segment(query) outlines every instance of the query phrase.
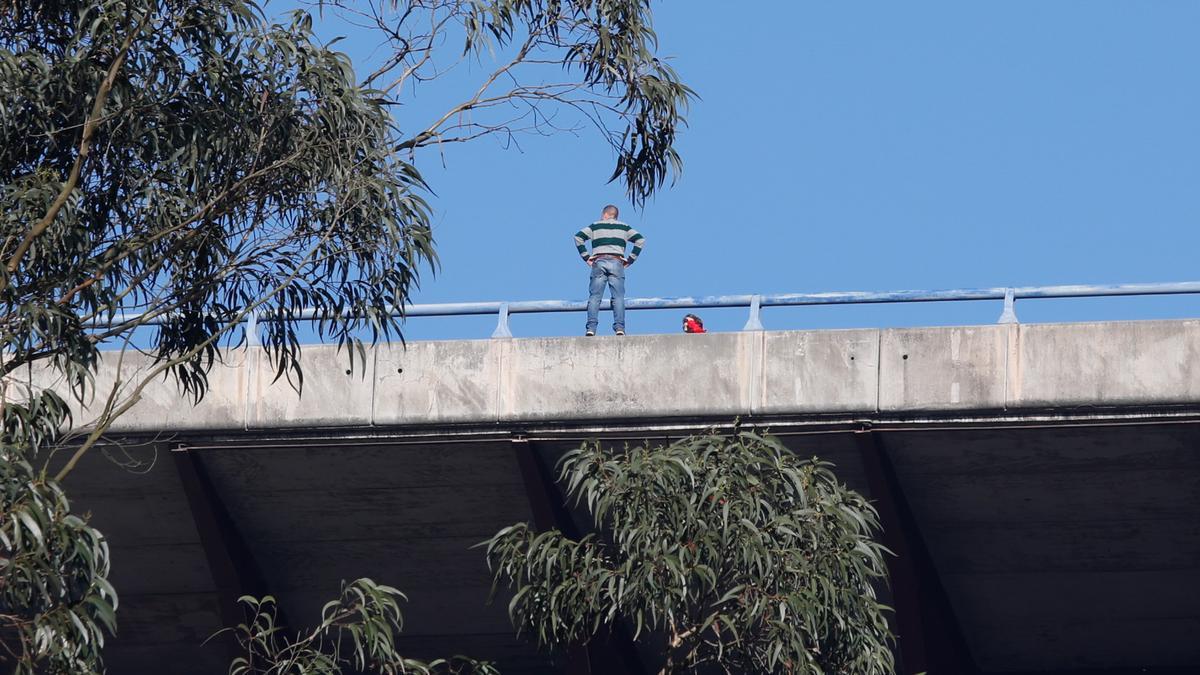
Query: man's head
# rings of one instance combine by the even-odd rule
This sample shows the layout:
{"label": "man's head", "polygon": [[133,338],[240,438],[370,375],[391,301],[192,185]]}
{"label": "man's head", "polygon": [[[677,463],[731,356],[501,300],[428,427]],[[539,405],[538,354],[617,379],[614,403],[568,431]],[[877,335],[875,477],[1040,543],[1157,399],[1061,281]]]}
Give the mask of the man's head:
{"label": "man's head", "polygon": [[616,219],[619,215],[619,210],[617,206],[610,204],[604,206],[602,212],[602,219]]}

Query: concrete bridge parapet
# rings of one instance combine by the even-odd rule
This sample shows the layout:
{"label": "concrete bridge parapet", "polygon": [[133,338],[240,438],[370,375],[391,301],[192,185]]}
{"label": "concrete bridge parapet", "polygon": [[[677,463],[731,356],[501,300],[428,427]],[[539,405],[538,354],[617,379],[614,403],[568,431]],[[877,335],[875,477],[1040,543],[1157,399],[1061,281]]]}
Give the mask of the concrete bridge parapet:
{"label": "concrete bridge parapet", "polygon": [[[197,407],[186,405],[170,380],[155,381],[144,390],[141,401],[114,426],[114,431],[276,429],[311,427],[389,426],[588,420],[622,418],[722,417],[796,414],[890,415],[1094,407],[1194,406],[1200,403],[1200,320],[1002,325],[885,329],[739,332],[697,335],[669,334],[617,337],[526,338],[381,344],[351,373],[346,356],[330,345],[304,347],[304,387],[300,396],[253,350],[232,350],[210,376],[211,390]],[[97,379],[97,392],[108,393],[117,379],[130,390],[149,369],[149,360],[127,353],[118,372],[116,357],[106,358]],[[57,386],[51,378],[36,372],[29,376],[37,386]],[[75,421],[86,424],[100,406],[94,401]]]}

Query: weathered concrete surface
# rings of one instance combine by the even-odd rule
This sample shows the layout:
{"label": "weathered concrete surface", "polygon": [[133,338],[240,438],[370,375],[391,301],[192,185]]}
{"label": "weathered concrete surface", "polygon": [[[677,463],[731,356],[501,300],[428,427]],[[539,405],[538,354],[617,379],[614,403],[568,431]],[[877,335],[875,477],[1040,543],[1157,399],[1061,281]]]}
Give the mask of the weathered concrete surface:
{"label": "weathered concrete surface", "polygon": [[480,340],[445,342],[414,342],[404,346],[396,344],[382,346],[375,351],[376,364],[373,403],[373,423],[383,425],[468,422],[497,419],[500,409],[500,366],[507,341]]}
{"label": "weathered concrete surface", "polygon": [[[221,626],[217,592],[189,505],[166,443],[151,443],[109,448],[85,455],[73,474],[65,482],[74,513],[89,515],[91,523],[103,532],[112,553],[112,571],[108,579],[119,590],[119,647],[106,649],[106,665],[109,673],[177,672],[182,675],[227,672],[229,660],[223,652],[203,643]],[[130,468],[117,465],[117,459]]]}
{"label": "weathered concrete surface", "polygon": [[[425,658],[461,653],[498,661],[508,675],[558,673],[532,643],[517,638],[504,612],[509,598],[504,587],[489,605],[491,577],[481,550],[470,548],[504,526],[531,518],[530,496],[512,440],[524,423],[511,423],[487,440],[448,436],[435,439],[336,432],[324,440],[297,440],[294,434],[251,429],[213,442],[208,434],[179,434],[169,443],[108,449],[145,462],[138,474],[125,471],[95,452],[66,481],[76,511],[89,512],[110,540],[114,558],[113,580],[121,596],[120,633],[107,646],[110,673],[159,675],[165,662],[179,675],[225,672],[229,660],[206,638],[221,627],[218,594],[169,447],[189,445],[292,627],[310,625],[344,580],[367,576],[406,591],[404,653]],[[1200,424],[1169,421],[1141,425],[983,428],[971,425],[874,431],[895,468],[896,485],[909,507],[980,674],[1199,673],[1200,669],[1200,501]],[[783,429],[780,438],[796,455],[833,461],[838,477],[873,500],[858,433]],[[565,431],[526,441],[549,468],[585,435]],[[641,433],[636,426],[599,437],[609,444],[669,442],[659,431]],[[584,510],[576,507],[569,516],[581,531],[592,528]],[[671,437],[704,428],[699,421]]]}
{"label": "weathered concrete surface", "polygon": [[675,335],[630,336],[625,339],[546,338],[508,341],[502,349],[500,418],[504,420],[592,419],[631,415],[639,417],[663,414],[666,405],[671,407],[671,417],[708,415],[735,416],[747,410],[759,335],[727,333],[691,336],[701,338],[684,343]]}
{"label": "weathered concrete surface", "polygon": [[149,358],[136,352],[106,352],[88,398],[80,405],[67,395],[68,387],[62,377],[47,370],[19,371],[11,377],[36,388],[55,388],[74,404],[72,412],[76,426],[92,426],[111,401],[114,408],[136,397],[136,404],[111,427],[119,431],[160,430],[178,425],[194,429],[226,429],[245,428],[252,385],[251,379],[257,377],[259,355],[242,350],[232,350],[224,354],[224,363],[216,364],[209,379],[209,388],[204,398],[196,405],[184,397],[176,384],[165,375],[161,367],[155,367]]}
{"label": "weathered concrete surface", "polygon": [[1200,608],[1200,423],[1147,425],[914,430],[884,435],[901,485],[977,665],[984,673],[1097,671],[1104,672],[1156,672],[1153,668],[1175,668],[1169,672],[1200,672]]}
{"label": "weathered concrete surface", "polygon": [[[211,390],[196,408],[181,400],[172,381],[158,379],[146,386],[139,404],[117,422],[116,431],[272,429],[354,426],[389,426],[646,418],[725,417],[788,414],[892,414],[1118,406],[1194,405],[1200,402],[1200,320],[922,328],[910,329],[767,332],[579,338],[546,338],[433,342],[380,346],[350,373],[348,359],[330,346],[309,346],[303,351],[304,383],[300,396],[268,366],[262,353],[235,351],[210,374]],[[123,391],[130,390],[148,370],[145,357],[128,353],[122,363]],[[109,357],[98,379],[98,391],[108,393],[117,373],[115,356]],[[92,403],[77,420],[86,424],[100,403]],[[54,385],[35,376],[35,385]]]}
{"label": "weathered concrete surface", "polygon": [[376,359],[372,356],[367,359],[365,367],[358,359],[352,366],[347,355],[328,348],[305,350],[304,356],[302,395],[298,396],[286,376],[278,378],[261,353],[251,352],[246,362],[251,365],[253,375],[243,378],[250,384],[244,399],[246,414],[244,425],[248,428],[273,428],[277,427],[363,425],[371,423]]}
{"label": "weathered concrete surface", "polygon": [[1013,353],[1017,360],[1010,377],[1008,402],[1011,406],[1100,405],[1145,405],[1200,401],[1200,321],[1182,321],[1028,325],[1020,328]]}
{"label": "weathered concrete surface", "polygon": [[1005,393],[1007,336],[1015,327],[995,325],[978,327],[956,327],[937,329],[903,329],[883,331],[881,337],[881,373],[879,383],[879,409],[887,411],[977,409],[1001,409],[1005,407]]}
{"label": "weathered concrete surface", "polygon": [[813,413],[868,412],[877,410],[878,399],[880,330],[838,330],[829,331],[763,332],[761,355],[754,365],[762,371],[749,373],[749,379],[757,384],[749,412],[766,414],[805,412]]}
{"label": "weathered concrete surface", "polygon": [[[544,672],[545,659],[514,635],[506,614],[508,597],[502,588],[496,602],[489,604],[491,576],[481,551],[470,548],[506,525],[530,519],[527,497],[509,440],[485,442],[373,443],[226,445],[195,450],[224,510],[236,525],[235,536],[243,540],[293,629],[312,626],[320,619],[322,604],[338,596],[342,582],[365,576],[401,586],[409,599],[404,605],[406,656],[430,658],[465,652],[515,665],[532,662]],[[138,465],[135,472],[125,470],[99,452],[91,452],[65,482],[76,513],[90,513],[113,547],[112,581],[120,593],[119,632],[105,647],[108,672],[126,674],[208,675],[227,672],[230,659],[219,643],[205,641],[222,627],[219,593],[170,449],[189,439],[178,435],[170,443],[104,448],[107,453]]]}
{"label": "weathered concrete surface", "polygon": [[[834,461],[840,478],[872,499],[860,432],[868,425],[894,469],[894,487],[912,513],[906,528],[922,541],[963,639],[981,673],[1200,671],[1200,517],[1200,321],[1158,322],[458,341],[382,346],[348,374],[349,360],[329,347],[306,348],[303,395],[276,379],[260,352],[233,351],[212,374],[209,394],[198,407],[181,399],[172,381],[152,380],[116,429],[151,434],[102,449],[123,462],[143,460],[137,473],[127,472],[94,450],[66,483],[76,509],[89,513],[110,539],[121,602],[121,632],[108,647],[110,672],[157,674],[165,662],[181,675],[222,672],[229,660],[203,641],[221,626],[218,586],[170,451],[187,445],[293,626],[310,623],[344,580],[366,575],[407,591],[405,645],[416,658],[462,653],[499,661],[505,673],[553,673],[547,657],[512,634],[505,590],[489,605],[491,575],[475,544],[511,522],[529,520],[539,487],[527,484],[515,448],[527,443],[546,467],[593,434],[609,444],[660,442],[739,416],[768,421],[796,454]],[[127,356],[119,379],[113,357],[99,377],[100,391],[130,391],[148,372],[144,358]],[[1108,417],[1075,415],[1070,423],[1024,422],[1049,410],[1086,411],[1108,407]],[[76,420],[85,424],[101,405],[93,401]],[[575,526],[587,530],[586,518],[574,509]],[[61,386],[33,377],[37,386]]]}

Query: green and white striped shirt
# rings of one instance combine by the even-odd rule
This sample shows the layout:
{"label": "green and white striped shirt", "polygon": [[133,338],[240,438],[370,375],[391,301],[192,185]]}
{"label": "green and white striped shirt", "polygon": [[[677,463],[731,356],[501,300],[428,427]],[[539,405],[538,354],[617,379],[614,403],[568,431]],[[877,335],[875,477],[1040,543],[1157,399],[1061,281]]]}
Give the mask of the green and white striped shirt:
{"label": "green and white striped shirt", "polygon": [[[601,254],[608,254],[624,256],[627,241],[633,245],[628,261],[633,262],[641,253],[646,239],[640,233],[625,223],[611,219],[596,222],[578,231],[574,236],[575,244],[580,255],[586,260],[593,256]],[[585,242],[589,240],[593,243],[590,257]]]}

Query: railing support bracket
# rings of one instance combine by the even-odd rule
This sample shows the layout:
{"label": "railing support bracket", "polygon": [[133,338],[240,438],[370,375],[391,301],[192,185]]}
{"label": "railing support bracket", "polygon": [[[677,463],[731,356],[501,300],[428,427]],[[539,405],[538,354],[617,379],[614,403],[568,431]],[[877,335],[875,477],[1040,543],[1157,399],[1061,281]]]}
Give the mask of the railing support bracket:
{"label": "railing support bracket", "polygon": [[500,305],[498,312],[498,322],[496,328],[491,336],[493,338],[511,338],[512,334],[509,325],[509,306],[506,302]]}
{"label": "railing support bracket", "polygon": [[1015,294],[1013,288],[1006,288],[1005,291],[1003,311],[998,321],[1001,324],[1015,324],[1019,322],[1015,313]]}
{"label": "railing support bracket", "polygon": [[246,343],[248,347],[256,347],[260,346],[260,342],[258,330],[258,311],[250,311],[247,316],[246,333]]}
{"label": "railing support bracket", "polygon": [[763,331],[764,327],[761,321],[761,295],[752,295],[748,320],[743,328],[744,331]]}

